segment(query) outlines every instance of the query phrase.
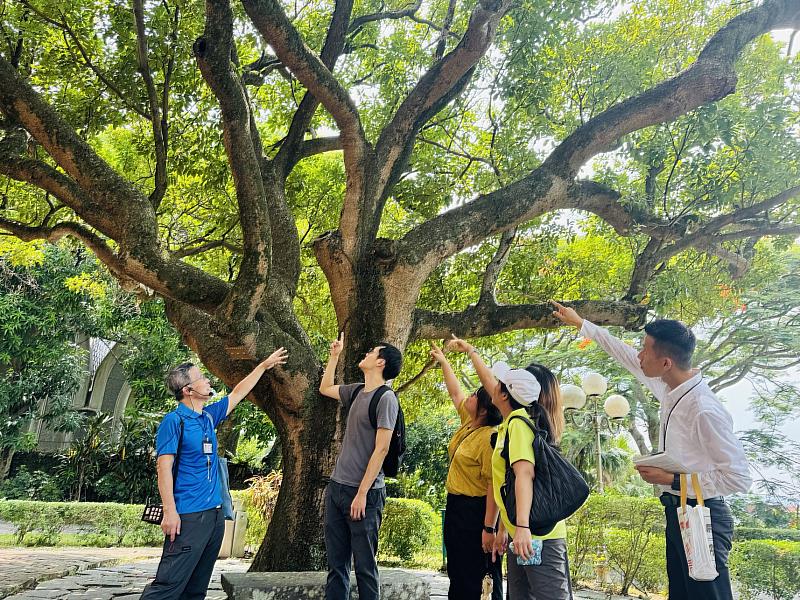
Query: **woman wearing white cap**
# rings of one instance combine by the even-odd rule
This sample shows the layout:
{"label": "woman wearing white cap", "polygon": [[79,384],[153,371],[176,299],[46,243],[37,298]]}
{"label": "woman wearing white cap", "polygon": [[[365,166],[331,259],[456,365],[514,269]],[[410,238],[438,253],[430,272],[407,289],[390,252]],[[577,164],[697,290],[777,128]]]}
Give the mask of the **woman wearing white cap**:
{"label": "woman wearing white cap", "polygon": [[[533,492],[534,465],[533,442],[534,433],[520,418],[509,422],[512,416],[521,415],[533,420],[538,428],[548,432],[548,439],[555,444],[559,443],[564,427],[562,405],[557,379],[549,369],[534,362],[524,369],[513,369],[504,362],[496,362],[491,371],[470,344],[454,337],[448,344],[449,348],[468,353],[482,384],[503,416],[492,458],[493,492],[501,514],[501,527],[495,546],[498,552],[505,552],[505,530],[512,536],[514,553],[509,555],[507,566],[508,596],[510,600],[572,600],[572,595],[566,545],[566,524],[561,520],[550,533],[542,536],[532,536],[528,525]],[[507,515],[499,490],[505,482],[507,464],[511,465],[515,475],[516,515]],[[528,562],[535,553],[534,546],[541,549],[541,564],[521,565],[517,562]],[[508,464],[500,453],[508,446]]]}

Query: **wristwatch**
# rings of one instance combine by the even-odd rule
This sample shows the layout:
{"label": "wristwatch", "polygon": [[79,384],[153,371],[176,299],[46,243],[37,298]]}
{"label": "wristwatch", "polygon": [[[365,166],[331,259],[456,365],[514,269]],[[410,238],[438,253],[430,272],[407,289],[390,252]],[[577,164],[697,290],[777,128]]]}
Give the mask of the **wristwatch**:
{"label": "wristwatch", "polygon": [[497,532],[497,528],[490,526],[485,526],[484,524],[483,530],[488,533],[493,534]]}
{"label": "wristwatch", "polygon": [[671,485],[671,489],[678,491],[680,491],[681,483],[680,479],[680,475],[679,473],[675,473],[673,479],[673,481]]}

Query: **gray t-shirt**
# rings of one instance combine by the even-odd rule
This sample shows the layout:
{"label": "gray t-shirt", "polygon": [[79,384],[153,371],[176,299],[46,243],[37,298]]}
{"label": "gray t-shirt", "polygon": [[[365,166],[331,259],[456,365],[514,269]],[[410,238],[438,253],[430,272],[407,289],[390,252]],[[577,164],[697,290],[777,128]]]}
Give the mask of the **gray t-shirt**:
{"label": "gray t-shirt", "polygon": [[[375,447],[376,430],[372,425],[369,418],[369,407],[372,397],[377,389],[366,392],[362,389],[349,406],[350,397],[358,384],[339,385],[340,400],[349,409],[342,447],[331,477],[333,481],[347,486],[359,487]],[[393,430],[399,409],[398,399],[393,391],[385,391],[377,406],[377,427]],[[382,469],[376,478],[372,488],[383,488],[385,484]]]}

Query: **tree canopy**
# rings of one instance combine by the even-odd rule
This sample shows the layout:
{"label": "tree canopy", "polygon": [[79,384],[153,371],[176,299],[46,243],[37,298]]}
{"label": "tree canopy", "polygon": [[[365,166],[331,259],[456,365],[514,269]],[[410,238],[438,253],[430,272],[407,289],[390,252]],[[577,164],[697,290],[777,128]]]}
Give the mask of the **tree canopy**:
{"label": "tree canopy", "polygon": [[735,315],[749,272],[766,253],[784,253],[800,231],[798,220],[798,61],[769,32],[800,27],[800,5],[794,0],[767,0],[757,5],[699,0],[647,0],[621,11],[608,1],[479,0],[394,3],[373,0],[291,3],[274,0],[130,0],[8,0],[1,4],[3,45],[0,54],[0,167],[3,189],[0,228],[24,240],[75,237],[85,244],[127,289],[164,298],[168,317],[206,366],[231,385],[278,345],[290,349],[290,363],[266,377],[250,397],[274,422],[283,450],[284,479],[275,514],[255,568],[309,568],[321,564],[320,548],[307,544],[302,533],[318,524],[324,478],[330,471],[343,430],[342,410],[317,395],[325,339],[345,331],[344,378],[356,378],[358,357],[381,338],[418,353],[414,342],[450,336],[475,337],[522,329],[555,327],[546,299],[571,302],[587,317],[601,324],[638,328],[651,312],[697,321],[708,315]]}

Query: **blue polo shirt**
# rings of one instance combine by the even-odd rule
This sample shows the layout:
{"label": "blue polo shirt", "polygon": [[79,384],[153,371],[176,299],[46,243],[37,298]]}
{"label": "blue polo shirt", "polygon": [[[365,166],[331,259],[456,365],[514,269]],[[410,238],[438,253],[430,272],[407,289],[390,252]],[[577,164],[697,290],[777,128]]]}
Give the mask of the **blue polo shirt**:
{"label": "blue polo shirt", "polygon": [[[176,454],[180,432],[180,422],[183,421],[184,427],[176,479],[173,483],[173,493],[177,511],[180,514],[202,511],[222,505],[218,467],[216,427],[227,417],[228,397],[226,396],[220,400],[204,407],[203,412],[198,414],[183,404],[179,404],[176,410],[166,414],[159,427],[156,438],[156,447],[158,456]],[[209,457],[203,453],[202,443],[206,439],[210,440],[213,446],[213,451]]]}

